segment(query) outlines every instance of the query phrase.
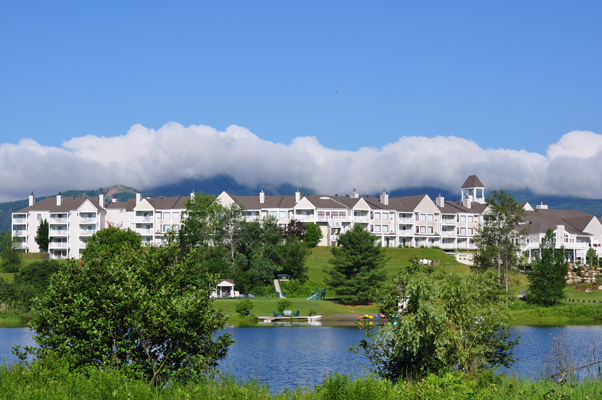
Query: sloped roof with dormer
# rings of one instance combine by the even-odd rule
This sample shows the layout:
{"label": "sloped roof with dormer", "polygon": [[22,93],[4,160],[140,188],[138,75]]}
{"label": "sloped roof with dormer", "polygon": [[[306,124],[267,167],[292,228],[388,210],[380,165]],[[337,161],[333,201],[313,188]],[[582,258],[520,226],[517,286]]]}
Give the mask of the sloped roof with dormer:
{"label": "sloped roof with dormer", "polygon": [[470,175],[461,187],[461,189],[470,188],[476,188],[474,187],[484,188],[484,186],[477,176],[475,175]]}
{"label": "sloped roof with dormer", "polygon": [[592,236],[584,231],[591,221],[597,217],[581,211],[573,210],[538,209],[533,211],[526,211],[523,219],[528,223],[521,225],[516,229],[521,230],[526,228],[528,232],[533,234],[540,233],[544,233],[549,229],[555,231],[558,225],[563,225],[566,232],[576,235]]}

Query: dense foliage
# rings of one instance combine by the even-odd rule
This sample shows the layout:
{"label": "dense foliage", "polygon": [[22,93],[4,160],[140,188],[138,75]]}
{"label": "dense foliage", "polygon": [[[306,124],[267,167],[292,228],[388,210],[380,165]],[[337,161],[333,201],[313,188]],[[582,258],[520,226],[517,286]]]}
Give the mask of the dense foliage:
{"label": "dense foliage", "polygon": [[189,256],[181,256],[179,246],[170,243],[161,248],[135,248],[128,245],[115,248],[101,248],[86,255],[81,261],[75,260],[68,262],[54,277],[44,297],[34,303],[38,312],[32,323],[39,348],[34,351],[40,359],[59,357],[67,359],[73,369],[85,369],[89,367],[115,368],[133,377],[142,378],[152,383],[192,379],[212,372],[218,360],[224,357],[232,341],[229,334],[214,337],[215,332],[223,327],[225,320],[221,313],[215,310],[209,297],[217,281]]}
{"label": "dense foliage", "polygon": [[19,272],[23,261],[21,255],[22,251],[18,248],[20,243],[17,238],[12,238],[10,232],[5,232],[2,236],[0,244],[0,272],[13,273]]}
{"label": "dense foliage", "polygon": [[352,229],[339,236],[338,242],[340,247],[332,247],[333,258],[328,261],[331,266],[323,269],[327,276],[324,280],[327,286],[333,290],[341,302],[346,304],[353,303],[366,303],[372,299],[374,291],[378,289],[386,278],[386,273],[383,269],[387,260],[384,249],[377,242],[378,238],[362,228],[361,224],[355,224]]}
{"label": "dense foliage", "polygon": [[524,210],[520,204],[515,201],[513,194],[507,192],[494,190],[486,199],[488,206],[483,215],[483,223],[476,229],[475,242],[478,250],[475,257],[473,269],[480,271],[496,270],[498,284],[505,287],[508,293],[510,282],[510,275],[517,263],[520,255],[520,242],[523,236],[522,232],[517,232],[524,215]]}
{"label": "dense foliage", "polygon": [[87,257],[92,255],[95,253],[104,251],[115,252],[122,248],[127,247],[138,249],[141,245],[141,235],[129,228],[124,230],[116,227],[109,227],[109,228],[98,231],[91,236],[88,240],[85,248],[82,252],[82,257]]}
{"label": "dense foliage", "polygon": [[419,378],[431,373],[443,373],[449,371],[458,371],[474,374],[499,366],[508,366],[513,362],[512,349],[519,339],[509,340],[511,334],[508,323],[507,297],[494,280],[484,274],[463,274],[436,272],[415,263],[401,271],[392,284],[381,291],[379,303],[382,313],[393,322],[378,330],[368,328],[366,336],[354,350],[367,355],[376,374],[394,382],[408,377]]}
{"label": "dense foliage", "polygon": [[27,310],[31,308],[34,298],[39,297],[43,297],[46,290],[49,287],[52,276],[56,274],[60,269],[61,263],[55,260],[41,260],[22,267],[20,273],[16,274],[13,282],[14,292],[14,300],[19,306]]}
{"label": "dense foliage", "polygon": [[309,223],[305,225],[304,242],[306,246],[310,247],[314,247],[318,245],[323,238],[323,234],[321,229],[319,225],[315,223]]}
{"label": "dense foliage", "polygon": [[308,266],[306,264],[307,258],[311,252],[308,248],[298,237],[292,236],[288,236],[284,242],[280,246],[282,272],[290,275],[291,279],[297,279],[302,286],[307,279]]}
{"label": "dense foliage", "polygon": [[47,252],[50,241],[49,232],[49,224],[47,220],[43,219],[38,227],[36,235],[35,240],[39,247],[40,252]]}
{"label": "dense foliage", "polygon": [[564,289],[566,286],[566,276],[568,272],[568,265],[564,248],[556,249],[556,245],[553,231],[549,228],[540,244],[540,250],[531,264],[532,270],[527,277],[529,281],[529,289],[526,299],[530,303],[546,306],[553,306],[564,298]]}

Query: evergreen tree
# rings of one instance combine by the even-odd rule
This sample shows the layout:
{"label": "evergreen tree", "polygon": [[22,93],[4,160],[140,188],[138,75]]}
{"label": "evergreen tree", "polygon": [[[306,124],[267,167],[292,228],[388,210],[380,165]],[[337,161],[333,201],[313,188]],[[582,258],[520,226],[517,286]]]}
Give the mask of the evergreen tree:
{"label": "evergreen tree", "polygon": [[38,228],[35,240],[38,245],[41,252],[47,252],[50,240],[49,235],[49,224],[47,220],[43,219],[40,224]]}
{"label": "evergreen tree", "polygon": [[306,260],[311,251],[301,241],[298,237],[293,236],[289,236],[284,243],[280,245],[280,249],[282,261],[283,272],[290,274],[291,278],[299,280],[302,285],[307,278],[308,267],[306,264]]}
{"label": "evergreen tree", "polygon": [[382,270],[387,260],[384,249],[377,242],[377,237],[362,228],[361,224],[355,224],[352,229],[339,236],[338,242],[341,247],[333,247],[331,251],[334,257],[328,261],[331,267],[324,267],[324,272],[328,275],[325,279],[325,283],[332,288],[342,303],[366,303],[372,299],[373,292],[381,287],[386,277],[386,271]]}
{"label": "evergreen tree", "polygon": [[548,229],[545,236],[542,240],[540,246],[540,254],[537,255],[532,265],[532,272],[528,274],[529,286],[529,290],[527,294],[527,301],[536,304],[544,306],[551,306],[555,304],[565,296],[563,290],[566,286],[566,277],[568,270],[568,263],[566,259],[564,248],[556,249],[554,234],[552,230]]}

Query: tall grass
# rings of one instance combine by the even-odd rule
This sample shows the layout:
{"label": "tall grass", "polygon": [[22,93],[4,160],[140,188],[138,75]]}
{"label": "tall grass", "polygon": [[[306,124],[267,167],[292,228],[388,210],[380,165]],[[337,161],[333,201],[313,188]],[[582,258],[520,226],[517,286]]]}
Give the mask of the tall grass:
{"label": "tall grass", "polygon": [[562,399],[570,398],[581,399],[602,398],[602,381],[589,379],[561,384],[547,381],[532,381],[490,373],[477,376],[455,373],[450,373],[440,376],[430,375],[421,381],[401,382],[396,385],[372,376],[357,378],[339,374],[331,375],[321,384],[313,388],[301,387],[271,394],[268,387],[252,380],[241,382],[230,376],[202,380],[186,384],[168,384],[161,387],[149,386],[146,382],[129,378],[116,371],[91,370],[86,373],[69,372],[67,365],[58,363],[50,367],[38,364],[5,366],[0,367],[0,398],[7,399],[206,399],[240,399],[251,400],[276,399],[313,400],[364,399],[368,400],[391,399]]}

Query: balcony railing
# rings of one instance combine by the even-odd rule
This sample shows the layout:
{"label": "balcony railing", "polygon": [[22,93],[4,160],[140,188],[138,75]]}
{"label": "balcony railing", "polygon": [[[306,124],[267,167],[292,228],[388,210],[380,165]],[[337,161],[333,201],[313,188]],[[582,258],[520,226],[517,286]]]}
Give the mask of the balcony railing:
{"label": "balcony railing", "polygon": [[52,230],[52,228],[49,232],[49,236],[68,236],[69,232],[68,230]]}
{"label": "balcony railing", "polygon": [[315,215],[300,215],[298,214],[294,216],[296,220],[302,222],[314,222],[315,220]]}
{"label": "balcony railing", "polygon": [[68,248],[69,246],[70,245],[66,242],[50,242],[49,245],[49,249],[59,249]]}
{"label": "balcony railing", "polygon": [[50,218],[49,221],[50,224],[67,224],[69,221],[69,219],[67,218]]}
{"label": "balcony railing", "polygon": [[136,216],[135,218],[135,222],[138,223],[149,222],[153,222],[153,217],[151,216]]}
{"label": "balcony railing", "polygon": [[25,217],[17,217],[13,216],[13,223],[20,224],[25,224],[27,220],[27,218]]}
{"label": "balcony railing", "polygon": [[79,220],[80,223],[96,223],[96,218],[82,217],[80,217]]}
{"label": "balcony railing", "polygon": [[452,231],[443,231],[439,234],[441,234],[441,236],[452,237],[456,236],[456,233]]}
{"label": "balcony railing", "polygon": [[153,230],[151,229],[136,229],[136,232],[142,235],[151,235],[153,234]]}
{"label": "balcony railing", "polygon": [[441,221],[442,224],[445,225],[456,225],[457,223],[456,219],[449,219],[443,218]]}
{"label": "balcony railing", "polygon": [[90,236],[96,233],[96,230],[80,230],[79,233],[80,236]]}
{"label": "balcony railing", "polygon": [[261,220],[259,216],[246,216],[245,218],[247,222],[253,222]]}
{"label": "balcony railing", "polygon": [[413,224],[413,219],[411,218],[398,218],[398,222],[401,224]]}
{"label": "balcony railing", "polygon": [[367,215],[355,216],[354,214],[353,219],[356,222],[369,222],[369,216]]}
{"label": "balcony railing", "polygon": [[318,215],[317,220],[320,221],[328,221],[332,220],[339,221],[348,221],[348,216],[334,216]]}
{"label": "balcony railing", "polygon": [[87,243],[88,242],[80,241],[79,244],[79,248],[82,249],[86,247]]}

